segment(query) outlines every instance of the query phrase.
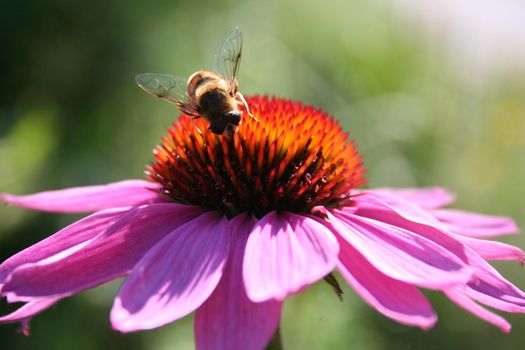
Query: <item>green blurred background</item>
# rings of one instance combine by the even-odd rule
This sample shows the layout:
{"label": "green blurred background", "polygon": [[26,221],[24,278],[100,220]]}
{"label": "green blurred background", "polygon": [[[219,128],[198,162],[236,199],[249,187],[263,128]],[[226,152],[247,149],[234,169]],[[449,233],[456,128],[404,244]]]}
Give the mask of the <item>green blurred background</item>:
{"label": "green blurred background", "polygon": [[[511,215],[525,228],[524,182],[525,176],[525,7],[519,0],[491,1],[386,0],[360,1],[328,0],[315,4],[298,0],[181,2],[173,0],[126,1],[32,0],[18,2],[1,0],[0,16],[0,192],[23,193],[142,177],[145,164],[152,160],[151,151],[179,112],[174,107],[144,94],[134,83],[134,75],[143,72],[163,72],[186,76],[210,64],[214,53],[225,32],[233,25],[239,25],[244,35],[244,51],[239,80],[243,94],[272,94],[298,100],[320,107],[337,117],[357,142],[368,169],[369,187],[445,186],[458,195],[457,207],[497,215]],[[398,325],[374,312],[345,285],[344,303],[340,303],[328,286],[321,283],[286,301],[282,327],[285,349],[522,349],[525,343],[525,315],[504,315],[514,326],[509,336],[460,309],[435,292],[427,292],[440,318],[436,328],[427,332]],[[153,331],[123,335],[110,330],[108,315],[118,282],[66,300],[33,320],[31,337],[17,335],[15,325],[0,326],[0,349],[193,349],[192,317]],[[0,256],[2,260],[76,220],[80,216],[43,214],[5,206],[0,209]],[[497,264],[498,269],[518,286],[525,289],[525,270],[516,263]],[[501,239],[525,249],[525,240],[520,235]],[[13,308],[1,305],[2,314]]]}

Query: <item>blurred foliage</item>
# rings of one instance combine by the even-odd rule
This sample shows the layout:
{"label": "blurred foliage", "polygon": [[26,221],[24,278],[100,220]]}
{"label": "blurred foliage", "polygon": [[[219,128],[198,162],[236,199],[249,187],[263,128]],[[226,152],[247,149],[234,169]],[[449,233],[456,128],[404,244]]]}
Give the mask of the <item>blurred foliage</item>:
{"label": "blurred foliage", "polygon": [[[264,94],[284,96],[320,107],[337,117],[356,140],[365,159],[370,187],[443,185],[458,194],[458,207],[491,214],[512,216],[525,228],[524,181],[525,173],[525,69],[495,73],[475,70],[458,57],[463,52],[447,49],[446,39],[421,28],[392,0],[357,1],[329,0],[313,4],[297,0],[245,1],[100,1],[58,0],[13,2],[3,0],[0,13],[0,73],[0,192],[25,193],[63,187],[104,183],[129,178],[141,178],[145,164],[151,160],[151,150],[178,113],[174,107],[146,95],[134,85],[134,74],[151,71],[187,75],[210,64],[212,56],[224,33],[233,25],[240,25],[244,35],[244,54],[240,72],[240,86],[245,95]],[[435,329],[426,332],[398,325],[374,312],[346,286],[343,304],[323,282],[286,301],[282,328],[286,349],[493,349],[520,349],[525,342],[525,316],[507,315],[515,330],[508,335],[466,313],[436,293],[428,293],[441,320]],[[1,349],[185,349],[194,347],[191,317],[157,330],[124,335],[111,331],[107,316],[119,282],[68,299],[33,320],[31,337],[17,335],[15,325],[0,327]],[[0,258],[5,258],[52,233],[79,217],[42,214],[15,208],[0,208]],[[524,270],[516,264],[508,263],[496,266],[521,288],[525,288]],[[505,241],[525,248],[523,237],[505,237]],[[1,305],[2,314],[13,308]]]}

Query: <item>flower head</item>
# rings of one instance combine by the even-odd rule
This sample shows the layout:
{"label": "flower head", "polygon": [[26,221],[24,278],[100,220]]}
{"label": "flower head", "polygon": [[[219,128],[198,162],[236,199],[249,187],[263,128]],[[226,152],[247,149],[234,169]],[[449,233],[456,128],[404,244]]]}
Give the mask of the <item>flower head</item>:
{"label": "flower head", "polygon": [[95,212],[13,256],[0,265],[0,294],[10,302],[26,302],[18,311],[0,318],[0,322],[22,322],[26,330],[29,319],[64,298],[122,276],[126,278],[114,302],[111,314],[112,327],[123,332],[155,328],[196,312],[195,327],[196,344],[199,349],[262,349],[277,329],[284,299],[328,275],[335,269],[371,307],[397,322],[426,329],[432,327],[438,318],[420,288],[439,291],[463,308],[508,332],[511,325],[481,305],[509,312],[525,312],[525,293],[503,278],[487,261],[492,260],[525,260],[521,249],[484,238],[518,232],[514,222],[508,218],[488,216],[441,208],[453,202],[453,196],[441,188],[413,189],[357,189],[365,183],[361,159],[354,145],[331,117],[316,109],[283,99],[253,97],[247,101],[258,122],[247,117],[231,137],[206,132],[206,122],[181,115],[155,152],[155,160],[148,168],[148,181],[130,180],[99,186],[80,187],[25,196],[0,195],[3,202],[39,210],[57,212]]}
{"label": "flower head", "polygon": [[[156,160],[148,169],[149,179],[162,184],[162,192],[176,202],[199,205],[224,212],[232,217],[240,213],[248,213],[260,218],[271,211],[280,210],[307,213],[315,206],[335,207],[350,197],[352,189],[362,186],[365,182],[361,159],[356,150],[353,142],[348,142],[348,136],[332,118],[322,111],[287,100],[256,97],[248,99],[257,120],[246,117],[232,137],[224,137],[211,133],[196,133],[192,118],[184,115],[168,132],[161,145],[155,151]],[[205,130],[207,122],[201,120],[197,128]]]}

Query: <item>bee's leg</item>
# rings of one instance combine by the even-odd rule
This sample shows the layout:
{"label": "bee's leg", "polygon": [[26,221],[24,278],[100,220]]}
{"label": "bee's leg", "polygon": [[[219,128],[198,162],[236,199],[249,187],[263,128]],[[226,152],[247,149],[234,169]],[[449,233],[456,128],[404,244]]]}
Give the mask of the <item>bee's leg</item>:
{"label": "bee's leg", "polygon": [[193,119],[192,117],[192,122],[195,128],[200,135],[203,136],[203,132],[201,130],[197,125],[194,120],[198,118],[195,117]]}
{"label": "bee's leg", "polygon": [[203,134],[199,127],[197,125],[194,121],[196,119],[201,118],[201,116],[194,111],[186,107],[186,105],[182,104],[181,105],[177,105],[180,111],[183,113],[192,117],[192,122],[198,133],[202,136]]}
{"label": "bee's leg", "polygon": [[193,119],[197,119],[202,117],[198,114],[192,111],[186,109],[182,109],[181,107],[181,111],[185,114],[193,117]]}
{"label": "bee's leg", "polygon": [[249,115],[252,118],[256,121],[258,122],[259,121],[250,111],[248,104],[245,99],[243,95],[239,92],[237,92],[235,96],[237,100],[238,101],[243,105],[246,111]]}
{"label": "bee's leg", "polygon": [[200,135],[203,136],[203,132],[201,130],[197,125],[195,122],[195,119],[197,119],[201,118],[201,116],[197,114],[193,113],[189,111],[183,111],[183,113],[187,114],[191,116],[192,116],[192,122],[195,128]]}
{"label": "bee's leg", "polygon": [[191,104],[181,102],[177,102],[176,105],[179,110],[183,113],[185,114],[193,117],[193,119],[197,119],[201,117],[198,113],[195,108],[190,105]]}

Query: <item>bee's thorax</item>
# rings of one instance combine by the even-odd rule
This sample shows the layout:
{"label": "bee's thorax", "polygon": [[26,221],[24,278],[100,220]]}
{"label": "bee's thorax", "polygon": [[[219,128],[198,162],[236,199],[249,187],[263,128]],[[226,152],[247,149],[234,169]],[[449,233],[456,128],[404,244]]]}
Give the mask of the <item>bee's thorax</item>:
{"label": "bee's thorax", "polygon": [[237,103],[235,99],[231,94],[228,82],[219,75],[209,71],[200,71],[193,74],[188,80],[187,94],[193,101],[198,109],[199,114],[206,119],[210,121],[223,117],[229,112],[237,110]]}

